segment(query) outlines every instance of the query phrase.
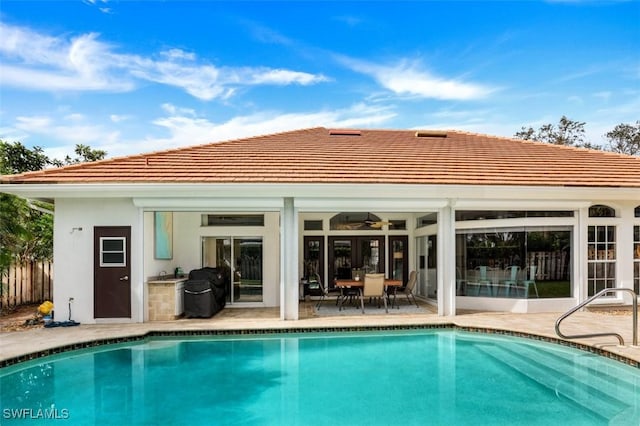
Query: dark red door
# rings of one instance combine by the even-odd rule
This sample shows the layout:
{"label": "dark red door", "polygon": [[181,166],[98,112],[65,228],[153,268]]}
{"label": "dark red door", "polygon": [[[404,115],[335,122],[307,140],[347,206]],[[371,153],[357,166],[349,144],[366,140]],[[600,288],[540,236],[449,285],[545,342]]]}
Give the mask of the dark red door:
{"label": "dark red door", "polygon": [[94,227],[94,318],[131,318],[131,311],[130,246],[131,227]]}

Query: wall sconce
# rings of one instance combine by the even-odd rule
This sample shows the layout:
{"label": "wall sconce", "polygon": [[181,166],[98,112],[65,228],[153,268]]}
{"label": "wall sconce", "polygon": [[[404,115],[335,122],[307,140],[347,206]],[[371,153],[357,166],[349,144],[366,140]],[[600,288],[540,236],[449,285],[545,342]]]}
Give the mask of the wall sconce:
{"label": "wall sconce", "polygon": [[81,227],[73,227],[70,233],[72,234],[76,231],[81,231],[84,229]]}

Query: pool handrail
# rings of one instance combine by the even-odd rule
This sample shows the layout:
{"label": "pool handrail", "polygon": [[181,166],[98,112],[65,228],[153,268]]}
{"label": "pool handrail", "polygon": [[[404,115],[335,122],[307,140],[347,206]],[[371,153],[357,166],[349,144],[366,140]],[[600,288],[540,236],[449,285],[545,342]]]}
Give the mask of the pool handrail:
{"label": "pool handrail", "polygon": [[627,288],[605,288],[562,315],[555,321],[555,330],[557,335],[562,338],[567,339],[588,338],[592,337],[615,336],[619,340],[620,346],[624,346],[624,340],[620,334],[612,332],[600,333],[593,333],[578,335],[565,335],[560,330],[560,323],[575,312],[579,310],[596,299],[610,292],[625,291],[632,294],[632,317],[633,325],[632,329],[633,333],[632,337],[633,341],[632,345],[636,347],[638,346],[638,295],[634,290]]}

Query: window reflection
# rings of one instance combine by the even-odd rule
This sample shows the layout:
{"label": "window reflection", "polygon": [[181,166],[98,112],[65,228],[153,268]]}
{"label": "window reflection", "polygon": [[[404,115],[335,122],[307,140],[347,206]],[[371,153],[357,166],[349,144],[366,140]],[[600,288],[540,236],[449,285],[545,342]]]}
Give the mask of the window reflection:
{"label": "window reflection", "polygon": [[571,227],[544,227],[540,228],[500,228],[480,230],[461,231],[457,233],[456,278],[457,294],[468,296],[526,298],[550,298],[571,296]]}

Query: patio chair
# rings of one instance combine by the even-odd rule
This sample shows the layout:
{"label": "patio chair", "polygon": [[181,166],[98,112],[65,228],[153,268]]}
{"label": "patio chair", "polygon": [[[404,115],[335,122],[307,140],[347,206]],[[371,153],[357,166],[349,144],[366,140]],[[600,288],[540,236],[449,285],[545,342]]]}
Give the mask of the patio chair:
{"label": "patio chair", "polygon": [[315,308],[319,309],[321,304],[329,294],[327,286],[323,285],[322,281],[319,274],[312,274],[309,278],[306,294],[310,296],[315,296],[320,297],[316,303]]}
{"label": "patio chair", "polygon": [[378,307],[380,307],[380,299],[382,299],[384,303],[386,313],[388,313],[387,296],[385,291],[384,280],[385,279],[384,274],[381,273],[377,274],[365,274],[364,281],[364,285],[360,293],[360,299],[362,312],[364,315],[364,298],[378,298]]}
{"label": "patio chair", "polygon": [[475,284],[477,288],[476,292],[476,296],[479,296],[480,294],[481,287],[486,287],[488,295],[492,297],[492,282],[488,276],[488,267],[483,265],[484,266],[479,266],[475,268]]}
{"label": "patio chair", "polygon": [[532,284],[535,291],[536,297],[540,298],[539,297],[538,291],[535,278],[536,278],[537,265],[532,265],[526,268],[528,270],[528,274],[525,275],[525,279],[520,282],[520,286],[524,289],[524,297],[528,299],[529,292],[529,288]]}
{"label": "patio chair", "polygon": [[[396,303],[396,294],[401,293],[405,295],[409,303],[410,304],[414,303],[418,308],[419,306],[416,301],[414,293],[415,288],[417,281],[417,271],[414,270],[409,273],[409,279],[406,286],[400,289],[394,290],[394,297],[392,303],[392,308]],[[397,308],[399,309],[399,304]]]}
{"label": "patio chair", "polygon": [[512,286],[515,290],[517,296],[518,274],[520,271],[520,266],[508,266],[505,270],[505,275],[507,278],[501,282],[505,288],[505,295],[511,296],[511,292]]}

